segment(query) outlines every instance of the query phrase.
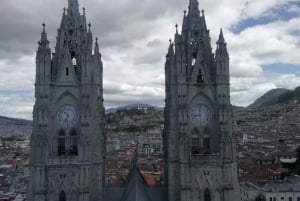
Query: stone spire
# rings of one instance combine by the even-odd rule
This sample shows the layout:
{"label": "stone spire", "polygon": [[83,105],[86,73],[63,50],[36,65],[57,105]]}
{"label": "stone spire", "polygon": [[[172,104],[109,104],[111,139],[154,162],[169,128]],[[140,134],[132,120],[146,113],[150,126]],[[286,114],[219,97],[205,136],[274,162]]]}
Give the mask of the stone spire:
{"label": "stone spire", "polygon": [[170,38],[169,43],[170,41],[169,45],[168,52],[167,56],[172,59],[175,57],[174,48],[174,44]]}
{"label": "stone spire", "polygon": [[83,7],[83,25],[85,30],[87,30],[87,26],[86,17],[85,11],[86,11],[85,7]]}
{"label": "stone spire", "polygon": [[184,10],[184,13],[182,27],[182,33],[186,31],[187,31],[188,27],[188,25],[187,12],[188,11]]}
{"label": "stone spire", "polygon": [[95,41],[94,52],[95,55],[101,55],[99,49],[98,40],[97,36],[95,40],[97,41]]}
{"label": "stone spire", "polygon": [[77,13],[79,14],[79,5],[78,0],[68,0],[68,9],[72,11],[73,11],[74,14]]}
{"label": "stone spire", "polygon": [[198,0],[190,0],[189,7],[189,16],[190,14],[194,15],[198,15],[198,16],[200,15],[199,6]]}
{"label": "stone spire", "polygon": [[92,51],[93,41],[93,35],[91,30],[91,26],[92,26],[90,22],[88,25],[87,40],[88,51]]}
{"label": "stone spire", "polygon": [[225,43],[225,39],[224,38],[222,28],[220,31],[219,38],[218,42],[221,43]]}
{"label": "stone spire", "polygon": [[219,38],[217,42],[217,45],[216,56],[228,56],[227,45],[225,41],[222,29],[220,31]]}
{"label": "stone spire", "polygon": [[[39,45],[38,50],[36,56],[36,66],[37,64],[36,73],[36,84],[47,83],[49,83],[51,79],[51,50],[49,46],[49,42],[47,38],[47,34],[45,29],[46,25],[44,22],[42,25],[43,26],[41,35],[41,39],[38,43]],[[41,88],[37,87],[38,88],[37,91],[42,90]],[[38,92],[41,93],[47,93],[45,92]]]}
{"label": "stone spire", "polygon": [[41,49],[42,48],[48,48],[49,46],[49,42],[47,38],[47,34],[45,30],[46,24],[44,23],[41,25],[43,26],[43,30],[41,34],[41,39],[39,43]]}

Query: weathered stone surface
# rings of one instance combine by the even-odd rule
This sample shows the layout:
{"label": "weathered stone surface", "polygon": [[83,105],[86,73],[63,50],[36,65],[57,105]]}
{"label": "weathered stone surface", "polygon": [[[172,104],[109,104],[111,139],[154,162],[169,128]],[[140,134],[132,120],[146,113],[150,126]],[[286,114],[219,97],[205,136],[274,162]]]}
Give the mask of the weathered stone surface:
{"label": "weathered stone surface", "polygon": [[206,26],[204,11],[200,14],[197,0],[190,0],[189,10],[184,16],[181,34],[176,30],[174,42],[170,42],[165,68],[166,78],[166,98],[165,121],[164,141],[168,151],[166,158],[167,164],[167,177],[169,196],[169,200],[176,201],[183,201],[187,200],[192,201],[208,201],[213,200],[232,201],[240,199],[237,172],[235,143],[232,134],[232,111],[230,102],[229,75],[229,57],[222,29],[220,33],[215,54],[212,53],[209,32]]}

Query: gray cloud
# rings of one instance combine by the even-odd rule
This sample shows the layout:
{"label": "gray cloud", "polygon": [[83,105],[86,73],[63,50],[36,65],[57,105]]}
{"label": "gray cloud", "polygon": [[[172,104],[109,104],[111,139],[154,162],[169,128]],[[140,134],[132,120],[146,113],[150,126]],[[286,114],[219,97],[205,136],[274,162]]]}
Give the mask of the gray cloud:
{"label": "gray cloud", "polygon": [[[92,29],[94,37],[98,36],[104,64],[104,94],[106,107],[111,107],[138,102],[160,105],[164,105],[164,63],[169,38],[174,36],[175,24],[181,25],[184,9],[187,9],[188,0],[112,0],[108,2],[104,0],[79,0],[80,6],[85,6],[86,10],[87,20],[92,23]],[[265,25],[248,27],[239,34],[232,33],[229,28],[247,18],[257,18],[272,8],[285,5],[292,0],[278,2],[273,0],[259,1],[250,1],[230,0],[226,1],[218,0],[200,0],[200,9],[205,9],[208,28],[211,30],[212,41],[216,41],[220,26],[223,27],[231,58],[232,92],[232,99],[235,104],[242,105],[247,104],[265,91],[278,86],[286,86],[285,78],[293,81],[293,86],[298,84],[299,78],[294,75],[276,75],[276,83],[274,77],[263,78],[264,74],[261,67],[264,63],[270,64],[278,62],[300,64],[298,53],[300,49],[299,24],[300,18],[292,19],[288,22],[284,21],[275,21]],[[0,34],[0,94],[0,108],[3,115],[30,118],[34,99],[35,59],[35,53],[42,28],[41,23],[46,22],[46,28],[52,51],[55,45],[56,30],[59,26],[64,7],[67,6],[67,0],[25,0],[2,0],[0,10],[1,17],[0,22],[1,29]],[[5,93],[5,91],[12,91],[12,93]],[[20,91],[27,91],[21,94]]]}

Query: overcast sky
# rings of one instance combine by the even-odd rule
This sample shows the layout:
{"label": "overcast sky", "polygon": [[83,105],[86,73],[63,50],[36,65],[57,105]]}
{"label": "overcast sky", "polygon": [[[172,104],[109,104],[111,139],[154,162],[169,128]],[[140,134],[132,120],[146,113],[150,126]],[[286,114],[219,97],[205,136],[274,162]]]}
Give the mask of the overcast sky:
{"label": "overcast sky", "polygon": [[[105,108],[114,107],[137,102],[160,106],[164,106],[164,63],[169,41],[174,35],[176,23],[182,25],[183,12],[188,6],[189,0],[79,0],[80,7],[86,7],[87,20],[91,22],[94,37],[98,36],[104,64],[104,86]],[[215,50],[215,43],[221,27],[222,27],[228,46],[231,62],[231,88],[232,104],[246,106],[267,91],[274,88],[284,88],[293,89],[300,85],[300,0],[199,0],[200,10],[204,9],[213,47]],[[47,24],[46,28],[52,51],[55,43],[56,30],[59,26],[64,6],[67,7],[67,0],[1,0],[0,15],[0,115],[22,118],[32,119],[32,108],[34,101],[35,55],[43,21]]]}

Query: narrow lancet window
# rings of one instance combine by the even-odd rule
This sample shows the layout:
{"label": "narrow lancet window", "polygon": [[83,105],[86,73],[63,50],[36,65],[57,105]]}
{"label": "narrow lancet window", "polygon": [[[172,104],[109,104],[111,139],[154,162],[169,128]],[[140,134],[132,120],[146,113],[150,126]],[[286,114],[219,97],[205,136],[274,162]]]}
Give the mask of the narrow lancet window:
{"label": "narrow lancet window", "polygon": [[59,195],[59,201],[66,201],[66,195],[64,191],[61,191]]}
{"label": "narrow lancet window", "polygon": [[201,153],[200,144],[200,139],[197,137],[193,137],[192,140],[192,145],[191,149],[192,155],[200,154]]}
{"label": "narrow lancet window", "polygon": [[203,70],[199,69],[199,73],[197,77],[197,83],[203,83],[204,81],[202,71]]}
{"label": "narrow lancet window", "polygon": [[70,155],[78,155],[78,138],[77,134],[75,130],[72,130],[70,136]]}
{"label": "narrow lancet window", "polygon": [[209,190],[207,189],[205,189],[204,194],[204,201],[211,201],[211,194]]}
{"label": "narrow lancet window", "polygon": [[58,155],[65,155],[66,153],[66,135],[64,131],[62,130],[60,130],[58,137]]}
{"label": "narrow lancet window", "polygon": [[210,154],[210,140],[207,136],[205,139],[204,137],[203,144],[204,150],[204,154]]}

